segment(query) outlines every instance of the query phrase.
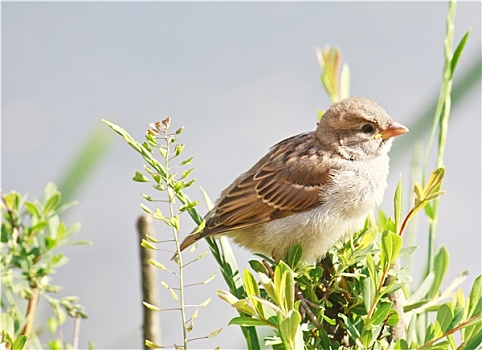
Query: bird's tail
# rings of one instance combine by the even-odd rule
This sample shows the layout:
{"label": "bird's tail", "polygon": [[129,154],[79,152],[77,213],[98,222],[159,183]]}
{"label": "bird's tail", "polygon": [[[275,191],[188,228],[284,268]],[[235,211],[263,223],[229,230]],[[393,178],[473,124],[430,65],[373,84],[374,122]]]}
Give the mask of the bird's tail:
{"label": "bird's tail", "polygon": [[201,238],[199,233],[191,233],[193,234],[189,234],[182,242],[180,246],[180,251],[182,251],[193,244],[194,243]]}
{"label": "bird's tail", "polygon": [[[182,251],[193,244],[198,240],[201,238],[200,233],[191,233],[183,240],[180,246],[180,251]],[[172,256],[171,260],[176,260],[178,253],[176,253]]]}

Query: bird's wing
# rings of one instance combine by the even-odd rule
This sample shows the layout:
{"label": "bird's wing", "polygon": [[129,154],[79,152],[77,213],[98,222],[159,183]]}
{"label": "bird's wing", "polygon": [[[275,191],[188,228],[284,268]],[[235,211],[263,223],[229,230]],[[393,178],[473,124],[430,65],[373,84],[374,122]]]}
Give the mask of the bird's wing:
{"label": "bird's wing", "polygon": [[294,138],[286,140],[275,146],[267,156],[243,176],[237,185],[230,188],[222,196],[217,205],[207,218],[205,227],[199,238],[214,234],[240,229],[288,216],[293,213],[306,211],[323,204],[323,190],[330,177],[333,168],[329,166],[328,156],[317,147],[309,147],[309,142],[318,142],[309,135],[299,135],[300,139]]}

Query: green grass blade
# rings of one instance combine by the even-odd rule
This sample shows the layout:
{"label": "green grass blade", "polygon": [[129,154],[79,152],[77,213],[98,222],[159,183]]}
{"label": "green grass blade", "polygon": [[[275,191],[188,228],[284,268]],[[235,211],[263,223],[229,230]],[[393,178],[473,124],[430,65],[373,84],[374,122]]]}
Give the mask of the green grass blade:
{"label": "green grass blade", "polygon": [[76,194],[84,183],[88,180],[88,178],[97,167],[108,152],[113,144],[114,139],[112,134],[105,131],[105,130],[100,124],[96,124],[86,140],[76,154],[71,157],[71,162],[62,176],[58,186],[63,196],[63,201],[68,201],[76,196]]}

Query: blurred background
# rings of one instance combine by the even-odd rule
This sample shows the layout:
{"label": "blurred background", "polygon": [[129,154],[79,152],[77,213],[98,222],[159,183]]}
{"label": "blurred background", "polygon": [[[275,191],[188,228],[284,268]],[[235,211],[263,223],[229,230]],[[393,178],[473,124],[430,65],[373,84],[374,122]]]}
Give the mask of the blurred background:
{"label": "blurred background", "polygon": [[[55,181],[68,198],[80,201],[65,218],[69,222],[81,221],[83,227],[75,238],[92,241],[94,245],[64,248],[71,262],[58,270],[53,283],[65,286],[60,295],[78,295],[89,316],[81,325],[81,347],[93,340],[97,348],[138,348],[142,345],[138,250],[135,222],[140,212],[141,192],[153,193],[149,186],[130,181],[135,171],[143,168],[141,158],[100,121],[102,117],[122,126],[137,139],[142,141],[149,122],[171,116],[173,128],[187,126],[180,141],[187,144],[183,156],[194,156],[196,183],[188,193],[191,198],[203,200],[199,185],[213,198],[239,174],[247,169],[275,143],[287,137],[316,128],[317,110],[329,108],[330,102],[321,85],[315,47],[330,44],[340,47],[351,71],[351,94],[375,99],[393,118],[412,129],[393,143],[391,172],[383,209],[391,215],[393,192],[401,175],[408,199],[414,145],[425,144],[442,77],[445,19],[448,6],[445,2],[332,2],[280,3],[88,2],[2,2],[2,191],[16,190],[40,198],[46,182]],[[455,75],[453,111],[447,143],[445,193],[441,200],[437,246],[446,245],[452,257],[445,286],[461,272],[469,269],[469,278],[463,285],[466,293],[481,268],[481,136],[481,90],[480,86],[481,48],[481,4],[477,2],[458,3],[455,43],[471,28],[471,35]],[[216,297],[215,290],[226,288],[220,275],[211,284],[190,289],[187,303],[198,303],[211,296],[212,304],[201,310],[192,337],[203,336],[220,327],[224,330],[215,338],[191,344],[195,348],[245,348],[239,328],[226,325],[236,311]],[[427,222],[420,220],[415,244],[421,247],[415,254],[416,262],[415,280],[419,282],[426,256]],[[163,313],[163,344],[181,343],[178,314]],[[202,281],[218,269],[210,255],[190,267],[187,273],[190,282]],[[242,249],[234,248],[242,268],[251,255]],[[181,225],[184,235],[193,230],[193,222],[186,215]],[[174,306],[168,291],[162,290],[161,307]],[[91,143],[81,164],[77,156],[87,142]],[[170,237],[170,231],[158,224],[158,237]],[[166,253],[158,259],[168,265],[170,256]],[[205,214],[205,205],[197,208]],[[207,249],[203,241],[199,249]]]}

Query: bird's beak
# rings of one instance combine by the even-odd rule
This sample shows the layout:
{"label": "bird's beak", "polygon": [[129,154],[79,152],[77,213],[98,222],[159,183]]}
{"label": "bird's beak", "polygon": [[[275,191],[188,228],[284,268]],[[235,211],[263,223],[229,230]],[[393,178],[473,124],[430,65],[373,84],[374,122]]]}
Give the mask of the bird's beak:
{"label": "bird's beak", "polygon": [[375,138],[381,138],[385,140],[408,132],[410,130],[403,125],[397,122],[393,121],[390,125],[379,133],[375,135]]}

